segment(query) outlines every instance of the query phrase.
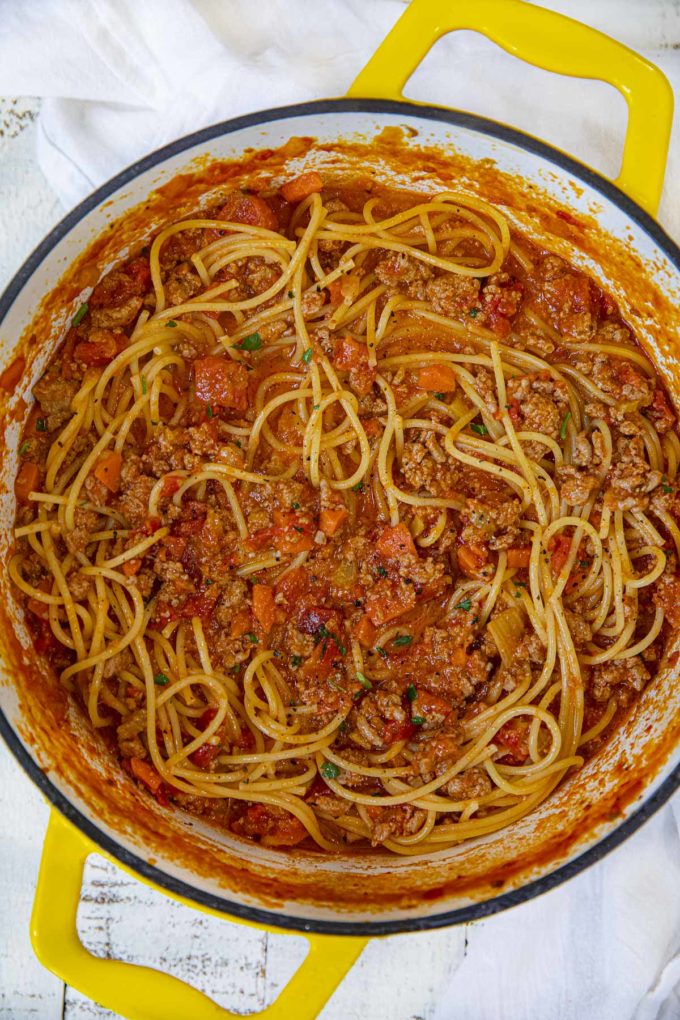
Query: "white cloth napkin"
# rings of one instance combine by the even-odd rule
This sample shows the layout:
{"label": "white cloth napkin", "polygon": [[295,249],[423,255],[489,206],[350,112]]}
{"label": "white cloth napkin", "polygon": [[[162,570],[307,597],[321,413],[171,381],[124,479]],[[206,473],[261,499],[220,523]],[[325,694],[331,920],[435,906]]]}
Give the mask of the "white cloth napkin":
{"label": "white cloth napkin", "polygon": [[[0,93],[43,96],[37,151],[43,171],[68,208],[133,160],[179,136],[218,121],[263,108],[342,94],[403,10],[401,0],[127,0],[0,0]],[[680,800],[665,810],[621,848],[585,874],[546,896],[470,928],[468,953],[441,994],[434,1020],[678,1020],[680,1016]],[[479,37],[462,33],[442,40],[409,84],[408,96],[486,114],[527,129],[612,175],[616,172],[625,121],[623,102],[606,87],[559,78],[520,64]],[[660,0],[647,0],[642,20],[636,0],[546,0],[548,5],[606,30],[615,24],[618,37],[660,61],[680,95],[680,58],[667,46],[671,18],[680,39],[680,7]],[[680,144],[672,150],[660,219],[680,237]]]}

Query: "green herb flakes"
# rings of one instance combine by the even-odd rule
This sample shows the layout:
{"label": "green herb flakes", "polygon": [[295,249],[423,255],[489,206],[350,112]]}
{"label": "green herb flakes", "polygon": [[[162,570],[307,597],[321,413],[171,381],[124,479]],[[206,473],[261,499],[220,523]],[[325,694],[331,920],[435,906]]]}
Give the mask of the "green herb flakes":
{"label": "green herb flakes", "polygon": [[360,493],[364,491],[364,483],[361,481],[352,486],[352,491]]}
{"label": "green herb flakes", "polygon": [[472,422],[470,426],[471,431],[481,436],[488,435],[488,428],[483,424]]}
{"label": "green herb flakes", "polygon": [[426,721],[425,717],[419,716],[411,716],[411,723],[416,726],[423,726]]}
{"label": "green herb flakes", "polygon": [[172,320],[169,320],[165,323],[166,327],[172,328],[175,328],[177,325],[176,321]]}
{"label": "green herb flakes", "polygon": [[28,453],[31,447],[30,441],[26,440],[20,446],[18,452],[19,456],[23,456]]}
{"label": "green herb flakes", "polygon": [[413,703],[417,696],[417,691],[415,686],[412,682],[407,689],[407,697],[409,702]]}
{"label": "green herb flakes", "polygon": [[376,571],[379,577],[384,578],[388,576],[388,572],[385,567],[384,568],[381,564],[380,566],[378,566]]}
{"label": "green herb flakes", "polygon": [[306,364],[310,363],[312,359],[313,352],[312,348],[307,348],[302,355],[302,361]]}
{"label": "green herb flakes", "polygon": [[334,762],[326,761],[320,767],[320,774],[326,779],[337,779],[340,774],[340,769]]}
{"label": "green herb flakes", "polygon": [[370,680],[362,673],[357,671],[356,678],[363,687],[367,690],[372,690],[372,684]]}
{"label": "green herb flakes", "polygon": [[398,635],[394,640],[394,645],[399,647],[411,645],[413,638],[409,635]]}
{"label": "green herb flakes", "polygon": [[154,684],[161,686],[165,686],[170,683],[170,678],[165,674],[159,671],[154,677]]}
{"label": "green herb flakes", "polygon": [[212,419],[214,416],[213,408],[212,408],[211,404],[207,404],[206,407],[206,413],[208,420]]}
{"label": "green herb flakes", "polygon": [[80,306],[80,307],[75,314],[72,319],[72,326],[74,327],[78,326],[88,312],[89,310],[89,306],[87,302]]}
{"label": "green herb flakes", "polygon": [[467,598],[458,603],[455,608],[460,609],[466,611],[470,611],[472,603],[470,598]]}
{"label": "green herb flakes", "polygon": [[246,632],[244,636],[248,638],[253,644],[258,644],[259,640],[257,636],[254,632]]}
{"label": "green herb flakes", "polygon": [[568,424],[571,418],[571,411],[567,411],[562,422],[560,429],[560,437],[562,440],[566,440],[567,434],[567,430]]}
{"label": "green herb flakes", "polygon": [[232,345],[237,349],[250,352],[259,350],[263,344],[262,339],[260,334],[256,332],[245,337],[240,341]]}
{"label": "green herb flakes", "polygon": [[36,431],[41,432],[47,432],[47,424],[45,418],[38,418],[36,421]]}
{"label": "green herb flakes", "polygon": [[375,652],[385,659],[388,657],[388,653],[385,650],[385,649],[380,646],[375,646]]}
{"label": "green herb flakes", "polygon": [[303,660],[301,656],[297,655],[292,655],[290,661],[290,663],[293,668],[297,668],[301,665]]}

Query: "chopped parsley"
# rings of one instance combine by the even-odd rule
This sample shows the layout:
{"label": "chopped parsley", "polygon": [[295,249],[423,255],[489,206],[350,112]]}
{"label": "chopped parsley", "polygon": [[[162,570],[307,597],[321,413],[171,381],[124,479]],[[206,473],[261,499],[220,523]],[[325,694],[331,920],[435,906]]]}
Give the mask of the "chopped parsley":
{"label": "chopped parsley", "polygon": [[488,428],[483,424],[473,422],[470,426],[470,430],[481,436],[488,435]]}
{"label": "chopped parsley", "polygon": [[560,438],[565,441],[567,434],[567,428],[569,421],[571,418],[571,411],[567,411],[562,422],[560,429]]}
{"label": "chopped parsley", "polygon": [[[334,641],[341,655],[346,655],[346,647],[340,643],[339,638],[332,632],[328,630],[324,624],[321,624],[318,629],[317,634],[317,639],[322,639],[325,643],[330,639]],[[322,650],[325,652],[325,646]]]}
{"label": "chopped parsley", "polygon": [[141,384],[142,394],[146,395],[148,390],[146,378],[143,376],[141,376]]}
{"label": "chopped parsley", "polygon": [[260,334],[256,332],[245,337],[240,341],[232,345],[235,346],[234,347],[243,351],[248,351],[250,352],[259,350],[262,346],[262,339]]}
{"label": "chopped parsley", "polygon": [[445,401],[445,394],[440,392],[435,392],[434,395],[435,398],[441,401]]}
{"label": "chopped parsley", "polygon": [[670,493],[674,491],[672,486],[670,485],[666,476],[664,475],[662,478],[662,491],[665,493]]}
{"label": "chopped parsley", "polygon": [[289,290],[287,293],[287,297],[291,300],[294,296],[294,292]]}
{"label": "chopped parsley", "polygon": [[458,603],[455,608],[460,609],[465,611],[469,611],[471,607],[472,603],[470,598],[467,598]]}
{"label": "chopped parsley", "polygon": [[290,661],[290,663],[293,668],[297,668],[301,665],[303,660],[301,656],[297,655],[292,655]]}
{"label": "chopped parsley", "polygon": [[387,651],[386,653],[385,649],[380,646],[375,646],[375,652],[376,652],[383,658],[387,658],[388,656]]}
{"label": "chopped parsley", "polygon": [[321,775],[327,779],[336,779],[340,774],[340,768],[334,763],[329,761],[325,761],[320,768]]}
{"label": "chopped parsley", "polygon": [[425,717],[419,716],[411,716],[411,723],[416,726],[422,726],[426,721]]}
{"label": "chopped parsley", "polygon": [[399,647],[403,646],[407,646],[411,644],[413,639],[411,635],[398,635],[394,640],[394,645]]}
{"label": "chopped parsley", "polygon": [[367,690],[372,690],[372,684],[370,680],[361,672],[357,671],[356,678],[362,686]]}
{"label": "chopped parsley", "polygon": [[300,533],[304,533],[304,529],[302,526],[294,525],[293,526],[293,530]]}
{"label": "chopped parsley", "polygon": [[292,502],[290,507],[294,510],[296,510],[300,509],[300,503],[298,502]]}
{"label": "chopped parsley", "polygon": [[385,567],[381,565],[377,567],[376,571],[379,577],[384,578],[388,576],[388,572]]}
{"label": "chopped parsley", "polygon": [[20,446],[18,452],[19,456],[23,456],[28,453],[31,447],[30,441],[26,440]]}
{"label": "chopped parsley", "polygon": [[586,568],[590,566],[590,561],[588,560],[580,560],[579,562],[579,566],[583,568]]}
{"label": "chopped parsley", "polygon": [[47,432],[47,424],[45,418],[38,418],[36,421],[36,431],[43,432]]}
{"label": "chopped parsley", "polygon": [[75,314],[72,319],[72,326],[74,327],[78,326],[88,312],[89,310],[89,306],[87,302],[80,306],[80,307]]}
{"label": "chopped parsley", "polygon": [[469,314],[472,318],[476,318],[478,316],[480,309],[476,308],[472,308],[471,310],[470,308]]}
{"label": "chopped parsley", "polygon": [[414,702],[417,696],[417,691],[415,686],[412,682],[407,689],[407,697],[410,703]]}
{"label": "chopped parsley", "polygon": [[206,406],[206,413],[207,417],[209,420],[213,418],[214,414],[212,406],[208,403]]}
{"label": "chopped parsley", "polygon": [[170,678],[165,674],[159,671],[154,677],[154,683],[160,686],[164,686],[170,683]]}
{"label": "chopped parsley", "polygon": [[246,632],[244,636],[248,638],[252,642],[250,643],[256,644],[260,642],[257,636],[254,632]]}
{"label": "chopped parsley", "polygon": [[352,487],[352,491],[357,492],[363,492],[364,490],[364,482],[360,481],[353,486]]}
{"label": "chopped parsley", "polygon": [[312,348],[307,348],[302,355],[302,360],[305,364],[309,364],[311,361],[313,353]]}
{"label": "chopped parsley", "polygon": [[209,586],[215,583],[215,580],[211,578],[207,578],[204,582],[205,586]]}
{"label": "chopped parsley", "polygon": [[176,321],[172,320],[168,320],[165,325],[170,328],[175,328],[177,325]]}

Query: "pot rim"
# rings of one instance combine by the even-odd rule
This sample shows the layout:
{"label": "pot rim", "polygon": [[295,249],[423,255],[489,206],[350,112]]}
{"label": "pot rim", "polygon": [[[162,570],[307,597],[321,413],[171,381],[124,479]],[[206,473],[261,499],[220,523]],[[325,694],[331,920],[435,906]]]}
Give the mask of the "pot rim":
{"label": "pot rim", "polygon": [[[516,889],[480,902],[426,917],[391,920],[334,921],[291,916],[282,911],[249,906],[200,889],[166,873],[123,846],[86,817],[51,780],[30,755],[0,707],[0,733],[12,755],[51,804],[105,854],[163,891],[222,915],[271,929],[296,932],[351,936],[384,935],[437,929],[477,920],[528,901],[570,879],[607,855],[637,830],[680,788],[680,762],[652,793],[623,822],[574,859]],[[408,101],[339,98],[313,101],[272,108],[232,118],[184,136],[156,150],[121,171],[90,194],[57,223],[22,264],[0,296],[0,325],[23,288],[53,248],[75,225],[113,193],[167,159],[193,147],[249,127],[309,114],[346,113],[404,114],[468,129],[511,143],[546,160],[591,187],[629,216],[654,242],[680,274],[680,249],[656,220],[606,177],[556,148],[524,132],[479,115]]]}

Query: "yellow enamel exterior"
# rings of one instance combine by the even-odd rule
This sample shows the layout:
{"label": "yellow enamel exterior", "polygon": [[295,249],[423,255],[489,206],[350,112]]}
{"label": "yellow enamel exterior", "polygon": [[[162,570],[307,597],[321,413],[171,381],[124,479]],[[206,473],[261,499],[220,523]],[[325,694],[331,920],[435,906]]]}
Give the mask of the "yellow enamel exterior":
{"label": "yellow enamel exterior", "polygon": [[[398,99],[411,74],[440,37],[451,31],[465,29],[481,33],[516,57],[551,72],[605,81],[619,89],[628,104],[629,118],[620,174],[615,183],[645,210],[654,216],[660,199],[672,120],[673,95],[665,76],[652,64],[610,37],[561,15],[518,0],[412,0],[408,8],[351,87],[348,97]],[[53,810],[47,832],[31,922],[32,946],[43,965],[87,996],[130,1020],[209,1020],[236,1016],[182,981],[153,969],[94,957],[84,947],[77,936],[76,921],[84,863],[89,853],[101,851],[57,812]],[[368,942],[363,938],[309,935],[309,955],[274,1004],[258,1015],[274,1020],[314,1020]],[[196,904],[174,897],[196,909]]]}
{"label": "yellow enamel exterior", "polygon": [[629,116],[620,174],[614,183],[648,212],[655,216],[662,190],[673,112],[673,93],[667,79],[657,67],[627,47],[602,33],[560,14],[517,0],[413,0],[404,14],[349,89],[348,96],[359,98],[401,99],[404,85],[438,39],[454,30],[471,30],[482,34],[511,54],[542,69],[569,76],[600,80],[614,86],[626,99]]}
{"label": "yellow enamel exterior", "polygon": [[[151,968],[92,956],[81,943],[76,930],[76,913],[79,902],[84,864],[89,854],[102,852],[59,813],[53,809],[47,830],[31,920],[31,940],[36,955],[44,966],[88,997],[129,1020],[241,1020],[241,1015],[222,1008],[208,997],[179,979]],[[366,945],[367,938],[309,935],[309,952],[301,966],[273,1004],[258,1015],[271,1020],[314,1020]],[[175,895],[177,900],[196,909],[196,904]],[[133,876],[143,881],[135,871],[129,871]],[[235,923],[256,927],[240,920]]]}

